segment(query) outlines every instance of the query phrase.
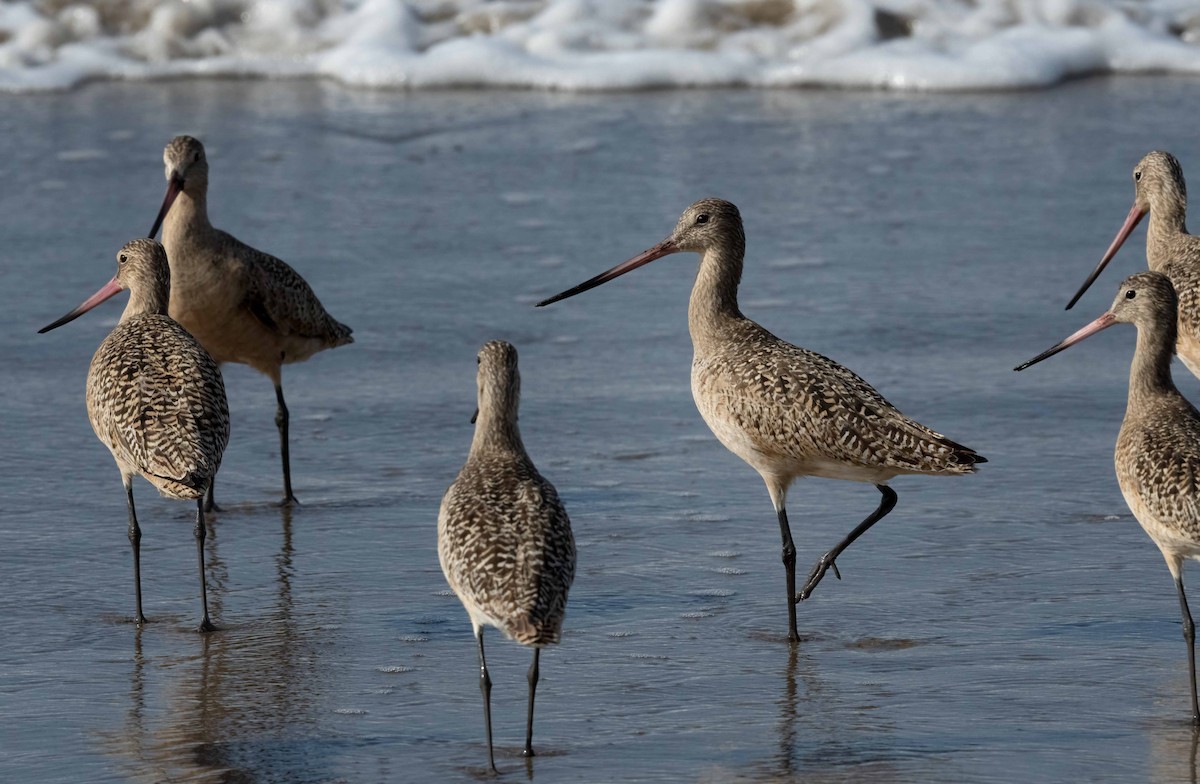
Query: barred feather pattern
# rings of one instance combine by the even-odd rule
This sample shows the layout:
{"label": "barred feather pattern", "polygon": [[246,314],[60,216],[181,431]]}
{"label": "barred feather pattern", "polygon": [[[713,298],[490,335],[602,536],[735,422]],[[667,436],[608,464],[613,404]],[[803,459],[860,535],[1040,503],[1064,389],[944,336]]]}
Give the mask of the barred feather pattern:
{"label": "barred feather pattern", "polygon": [[1169,152],[1151,151],[1134,167],[1135,187],[1135,205],[1149,211],[1146,251],[1149,270],[1163,273],[1169,278],[1178,297],[1178,331],[1176,349],[1180,358],[1193,374],[1200,378],[1200,238],[1189,234],[1186,227],[1187,193],[1182,167],[1177,159]]}
{"label": "barred feather pattern", "polygon": [[720,442],[760,472],[774,493],[782,493],[793,478],[810,475],[880,484],[899,474],[970,474],[986,458],[903,415],[857,374],[824,356],[783,341],[741,313],[736,300],[746,243],[738,208],[721,199],[704,199],[686,209],[670,239],[679,250],[700,252],[701,261],[689,305],[689,326],[693,343],[692,392],[699,411]]}
{"label": "barred feather pattern", "polygon": [[728,336],[716,351],[696,352],[693,363],[693,387],[696,404],[707,423],[725,446],[759,469],[777,475],[809,475],[852,479],[847,474],[861,475],[864,481],[880,482],[897,474],[973,474],[976,463],[984,461],[978,454],[905,416],[856,373],[822,355],[782,341],[750,320],[728,325]]}
{"label": "barred feather pattern", "polygon": [[559,642],[568,595],[576,570],[576,549],[569,519],[553,485],[540,475],[525,450],[516,426],[516,352],[509,344],[493,340],[480,352],[480,394],[475,437],[468,459],[443,498],[438,517],[438,554],[446,579],[463,604],[476,628],[491,624],[520,644],[538,647]]}
{"label": "barred feather pattern", "polygon": [[1155,402],[1150,407],[1127,418],[1118,438],[1115,454],[1120,487],[1131,508],[1151,537],[1162,546],[1194,556],[1200,554],[1200,413],[1181,395],[1177,394]]}
{"label": "barred feather pattern", "polygon": [[208,165],[203,145],[191,136],[173,138],[164,151],[167,179],[178,177],[185,184],[163,223],[163,239],[172,269],[171,315],[192,332],[219,362],[231,361],[248,364],[277,380],[280,365],[304,360],[319,351],[353,343],[352,329],[330,316],[308,283],[284,261],[256,249],[211,225],[207,211]]}
{"label": "barred feather pattern", "polygon": [[1174,573],[1183,557],[1200,557],[1200,413],[1178,390],[1171,377],[1172,350],[1176,333],[1175,297],[1170,280],[1158,272],[1143,272],[1125,279],[1111,311],[1117,320],[1137,325],[1138,339],[1130,374],[1129,400],[1115,448],[1115,465],[1119,485],[1130,509],[1167,558]]}
{"label": "barred feather pattern", "polygon": [[89,419],[98,438],[110,449],[123,475],[141,474],[165,496],[180,499],[201,498],[218,469],[229,438],[229,414],[222,376],[217,364],[194,337],[165,313],[170,283],[167,262],[161,246],[152,240],[136,240],[122,248],[118,278],[130,291],[130,300],[119,324],[104,340],[93,357],[87,378],[86,395]]}

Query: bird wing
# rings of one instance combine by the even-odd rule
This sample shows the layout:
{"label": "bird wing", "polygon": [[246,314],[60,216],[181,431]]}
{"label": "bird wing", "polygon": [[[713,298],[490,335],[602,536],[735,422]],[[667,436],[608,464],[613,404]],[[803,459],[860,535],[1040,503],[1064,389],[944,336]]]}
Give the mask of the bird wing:
{"label": "bird wing", "polygon": [[443,563],[453,587],[495,618],[506,621],[528,619],[536,624],[561,609],[574,576],[575,548],[568,518],[554,487],[526,461],[471,459],[444,497],[441,518]]}
{"label": "bird wing", "polygon": [[[1122,429],[1117,448],[1118,467],[1123,491],[1135,494],[1145,508],[1161,523],[1185,532],[1195,539],[1200,533],[1200,413],[1186,400],[1179,396],[1169,404],[1169,409],[1183,408],[1172,416],[1149,416],[1141,420],[1138,427]],[[1131,466],[1128,471],[1120,471],[1121,464]]]}
{"label": "bird wing", "polygon": [[1191,235],[1183,235],[1189,241],[1161,270],[1170,280],[1178,298],[1180,343],[1189,340],[1193,342],[1200,341],[1200,323],[1195,315],[1200,312],[1200,243],[1200,239]]}
{"label": "bird wing", "polygon": [[290,265],[278,258],[247,245],[225,232],[221,232],[223,242],[230,248],[229,254],[240,262],[240,271],[245,295],[242,305],[269,329],[287,335],[329,340],[348,338],[352,330],[331,317],[324,308],[309,284]]}
{"label": "bird wing", "polygon": [[139,471],[193,487],[203,487],[216,472],[229,434],[228,411],[222,377],[216,364],[195,339],[174,321],[162,315],[137,317],[119,325],[96,353],[88,381],[89,416],[98,436],[120,459]]}
{"label": "bird wing", "polygon": [[905,416],[856,373],[822,355],[790,344],[762,330],[748,349],[737,346],[713,366],[722,368],[710,376],[708,392],[723,397],[723,404],[743,433],[767,455],[778,450],[800,461],[818,455],[836,462],[867,467],[885,467],[907,472],[970,471],[969,465],[986,461],[971,450]]}

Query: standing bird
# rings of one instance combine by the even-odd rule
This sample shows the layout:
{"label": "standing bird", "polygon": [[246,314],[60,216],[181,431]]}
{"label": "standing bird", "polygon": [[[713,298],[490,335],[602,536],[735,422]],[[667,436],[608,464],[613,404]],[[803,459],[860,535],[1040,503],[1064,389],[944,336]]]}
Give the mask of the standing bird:
{"label": "standing bird", "polygon": [[[696,202],[683,213],[673,233],[659,244],[584,283],[537,304],[543,306],[590,289],[666,255],[681,252],[698,252],[701,259],[689,306],[689,326],[693,344],[692,391],[698,410],[720,442],[761,474],[773,502],[780,528],[787,585],[790,641],[798,641],[795,604],[808,597],[830,567],[839,576],[835,561],[842,551],[893,508],[898,496],[886,483],[899,474],[970,474],[985,458],[904,416],[859,376],[826,357],[781,340],[740,312],[736,294],[742,273],[745,242],[742,221],[735,204],[712,198]],[[801,591],[796,593],[795,567],[796,553],[784,505],[790,482],[805,475],[873,483],[883,496],[879,508],[817,562]]]}
{"label": "standing bird", "polygon": [[1058,344],[1015,369],[1021,371],[1114,324],[1131,323],[1137,327],[1137,342],[1130,373],[1127,408],[1116,443],[1115,466],[1118,482],[1126,503],[1162,554],[1174,580],[1182,614],[1183,635],[1187,643],[1193,723],[1200,724],[1195,665],[1195,627],[1188,608],[1181,572],[1184,558],[1200,558],[1200,412],[1184,398],[1173,383],[1170,367],[1177,336],[1177,297],[1169,279],[1159,272],[1144,272],[1125,278],[1109,311]]}
{"label": "standing bird", "polygon": [[163,246],[151,239],[136,239],[125,245],[117,255],[118,269],[113,279],[85,302],[39,332],[47,332],[71,321],[126,288],[131,296],[118,324],[98,348],[89,367],[86,390],[89,419],[98,438],[109,448],[122,475],[129,515],[128,537],[132,547],[136,596],[136,624],[144,624],[140,578],[140,530],[134,507],[132,477],[141,475],[168,498],[197,501],[197,515],[193,532],[197,546],[203,619],[198,630],[207,632],[215,629],[208,615],[204,552],[205,535],[204,497],[218,469],[229,437],[229,414],[222,377],[218,365],[193,336],[168,315],[171,275]]}
{"label": "standing bird", "polygon": [[[191,136],[177,136],[164,149],[165,174],[169,186],[149,237],[153,238],[162,225],[163,241],[171,267],[171,316],[192,333],[218,362],[235,362],[249,365],[273,380],[277,401],[276,423],[279,431],[284,487],[283,506],[297,503],[291,484],[288,426],[289,416],[281,384],[282,365],[305,360],[319,351],[352,343],[351,328],[331,318],[305,280],[283,261],[251,247],[211,225],[207,211],[208,166],[203,145]],[[210,486],[208,509],[214,505]]]}
{"label": "standing bird", "polygon": [[569,588],[575,575],[576,553],[570,522],[553,485],[540,475],[525,450],[518,427],[519,378],[516,349],[505,341],[490,341],[478,353],[478,401],[474,435],[468,459],[442,500],[438,522],[438,554],[445,577],[469,614],[478,643],[489,765],[495,771],[490,708],[491,683],[484,654],[483,626],[495,626],[509,638],[535,649],[528,674],[529,694],[524,755],[533,757],[532,738],[534,697],[539,674],[540,648],[559,641]]}
{"label": "standing bird", "polygon": [[1068,311],[1098,277],[1145,215],[1149,212],[1146,252],[1149,269],[1166,275],[1170,279],[1178,298],[1178,332],[1176,349],[1180,358],[1193,374],[1200,377],[1200,238],[1187,233],[1186,223],[1187,195],[1183,172],[1178,160],[1169,152],[1151,151],[1134,168],[1135,196],[1133,205],[1124,223],[1097,266],[1067,306]]}

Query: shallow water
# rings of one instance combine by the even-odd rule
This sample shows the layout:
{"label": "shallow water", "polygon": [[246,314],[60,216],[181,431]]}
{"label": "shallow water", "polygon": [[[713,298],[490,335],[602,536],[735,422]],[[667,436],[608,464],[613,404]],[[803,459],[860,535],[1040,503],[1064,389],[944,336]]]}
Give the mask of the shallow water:
{"label": "shallow water", "polygon": [[[7,456],[0,477],[0,779],[7,781],[469,781],[483,776],[483,732],[470,623],[439,573],[435,545],[436,508],[470,444],[476,350],[487,338],[511,339],[521,351],[524,441],[572,513],[580,557],[563,642],[543,655],[533,764],[520,759],[528,651],[489,634],[499,766],[509,777],[553,781],[1196,781],[1197,737],[1188,724],[1184,647],[1169,573],[1122,502],[1110,465],[1134,334],[1117,328],[1019,376],[1010,369],[1101,313],[1122,276],[1143,267],[1141,231],[1074,312],[1061,309],[1111,239],[1131,202],[1130,168],[1151,147],[1173,149],[1194,172],[1197,82],[1150,78],[1079,82],[1048,93],[904,97],[866,93],[713,91],[570,96],[532,92],[360,93],[314,82],[97,84],[70,95],[1,98],[0,235],[3,239],[0,402]],[[89,430],[82,395],[88,359],[121,311],[115,302],[48,336],[34,333],[109,279],[119,245],[148,229],[164,188],[159,150],[175,132],[194,132],[209,146],[213,222],[293,263],[358,340],[286,371],[296,492],[304,505],[291,514],[270,506],[281,492],[270,382],[242,366],[226,368],[233,423],[207,555],[216,634],[200,637],[189,505],[159,499],[137,483],[148,627],[135,631],[123,494],[111,458]],[[776,520],[759,477],[713,440],[690,401],[686,302],[696,259],[679,255],[547,310],[530,306],[661,240],[690,201],[711,193],[739,203],[750,239],[742,308],[781,336],[852,366],[907,413],[990,457],[975,478],[897,478],[898,508],[838,560],[844,580],[827,579],[798,610],[804,643],[789,653]],[[789,497],[801,573],[877,504],[878,493],[864,485],[807,479]],[[1200,400],[1197,382],[1179,369],[1180,388]]]}

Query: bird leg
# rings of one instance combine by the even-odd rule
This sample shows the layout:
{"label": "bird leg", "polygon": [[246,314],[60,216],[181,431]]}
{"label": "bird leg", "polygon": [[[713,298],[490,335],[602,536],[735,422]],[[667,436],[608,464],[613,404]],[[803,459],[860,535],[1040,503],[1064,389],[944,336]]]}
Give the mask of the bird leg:
{"label": "bird leg", "polygon": [[540,648],[534,648],[533,659],[527,675],[529,687],[528,709],[526,739],[523,755],[527,757],[535,756],[532,745],[534,706],[535,692],[539,677],[539,662]]}
{"label": "bird leg", "polygon": [[127,498],[127,504],[129,519],[128,536],[132,549],[136,599],[136,609],[135,624],[140,627],[147,622],[143,613],[142,602],[142,595],[140,581],[140,550],[141,532],[136,517],[132,488],[132,483],[128,477],[124,482]]}
{"label": "bird leg", "polygon": [[883,497],[878,508],[832,549],[820,558],[810,574],[802,590],[796,597],[797,602],[808,598],[830,568],[834,570],[835,576],[841,579],[835,563],[836,558],[853,542],[893,509],[897,500],[897,494],[887,485],[875,485]]}
{"label": "bird leg", "polygon": [[284,497],[280,505],[285,506],[299,503],[293,493],[290,474],[290,460],[288,426],[289,422],[289,413],[284,398],[282,387],[280,383],[275,383],[275,389],[277,400],[277,412],[275,420],[280,435],[281,455],[284,483]]}
{"label": "bird leg", "polygon": [[223,511],[216,503],[214,498],[215,476],[210,481],[210,482],[206,492],[204,511],[207,513],[219,512]]}
{"label": "bird leg", "polygon": [[204,554],[204,544],[206,536],[206,528],[204,516],[204,499],[200,498],[197,502],[197,517],[193,533],[197,544],[200,587],[203,615],[203,619],[198,629],[201,632],[211,632],[216,630],[209,617],[206,590],[205,563]]}
{"label": "bird leg", "polygon": [[789,624],[788,641],[794,643],[799,641],[795,604],[796,576],[795,570],[796,562],[796,549],[793,541],[787,516],[785,509],[781,506],[777,512],[782,542],[782,561],[785,567],[786,583],[788,602]]}
{"label": "bird leg", "polygon": [[488,750],[488,756],[489,766],[492,771],[496,772],[494,761],[492,737],[492,728],[490,706],[490,697],[492,682],[488,673],[484,651],[483,627],[476,627],[480,665],[480,688],[483,698],[484,713]]}
{"label": "bird leg", "polygon": [[1181,574],[1176,574],[1175,579],[1182,615],[1182,629],[1184,638],[1188,646],[1188,661],[1191,690],[1191,703],[1193,718],[1193,724],[1200,725],[1200,707],[1197,700],[1197,691],[1195,653],[1195,626],[1188,607]]}

